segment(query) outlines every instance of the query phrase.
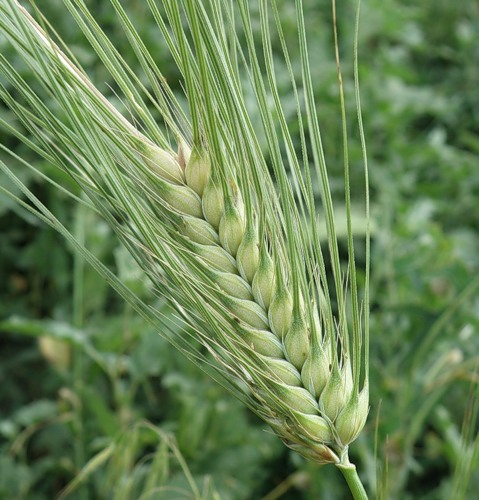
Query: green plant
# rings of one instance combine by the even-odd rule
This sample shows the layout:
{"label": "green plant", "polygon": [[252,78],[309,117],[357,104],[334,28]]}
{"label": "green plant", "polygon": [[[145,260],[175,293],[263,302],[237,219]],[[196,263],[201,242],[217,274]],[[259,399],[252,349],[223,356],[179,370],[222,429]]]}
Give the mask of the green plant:
{"label": "green plant", "polygon": [[[8,84],[0,86],[0,94],[34,140],[3,120],[3,125],[49,162],[69,174],[88,196],[88,202],[67,187],[54,184],[80,203],[104,217],[150,279],[157,294],[169,298],[179,316],[166,318],[135,295],[81,244],[3,162],[2,169],[25,196],[25,200],[4,188],[18,203],[64,235],[138,312],[161,327],[168,339],[265,420],[288,446],[316,463],[333,463],[342,470],[355,497],[363,499],[366,495],[348,455],[348,447],[362,429],[368,412],[368,313],[369,237],[367,229],[364,297],[358,291],[352,226],[346,115],[338,49],[336,53],[344,150],[344,171],[347,226],[347,266],[343,270],[337,239],[333,203],[314,99],[302,2],[296,2],[302,81],[296,83],[276,3],[258,2],[264,54],[260,60],[247,1],[225,2],[163,1],[163,13],[152,0],[148,3],[183,78],[189,111],[185,112],[118,1],[111,3],[141,64],[148,84],[135,75],[102,31],[81,0],[63,1],[111,74],[132,120],[127,120],[98,91],[60,40],[54,41],[54,31],[38,11],[38,23],[13,0],[7,0],[0,6],[2,31],[35,74],[40,87],[32,87],[4,57],[0,58],[0,68]],[[297,152],[287,124],[277,84],[269,35],[272,25],[278,32],[295,96],[302,148]],[[262,120],[262,131],[251,121],[244,97],[243,73],[248,74]],[[329,262],[324,256],[318,225],[326,225]],[[55,97],[55,110],[43,105],[42,93]],[[319,189],[322,213],[318,220],[316,193]],[[357,79],[356,92],[360,130],[361,120]],[[178,151],[173,151],[169,136],[173,135]],[[301,103],[298,84],[306,97]],[[239,41],[244,37],[246,51]]]}

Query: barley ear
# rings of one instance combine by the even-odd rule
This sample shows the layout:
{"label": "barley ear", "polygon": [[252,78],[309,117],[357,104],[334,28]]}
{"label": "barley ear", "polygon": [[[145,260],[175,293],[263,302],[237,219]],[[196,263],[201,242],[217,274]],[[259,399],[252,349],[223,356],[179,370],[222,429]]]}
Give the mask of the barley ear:
{"label": "barley ear", "polygon": [[[0,30],[38,79],[32,87],[5,58],[0,58],[0,94],[29,133],[16,136],[76,180],[90,198],[87,204],[108,222],[152,282],[154,295],[170,302],[178,314],[170,319],[131,291],[77,241],[1,160],[1,172],[5,171],[28,198],[27,208],[68,238],[139,313],[149,320],[192,361],[213,372],[221,383],[271,425],[287,446],[317,463],[333,463],[349,474],[348,446],[364,426],[368,411],[369,315],[369,225],[366,231],[366,266],[364,294],[359,294],[352,227],[346,113],[340,77],[341,115],[344,133],[344,165],[347,242],[345,253],[336,233],[335,193],[331,190],[316,108],[302,1],[294,1],[299,38],[298,83],[290,70],[293,96],[300,87],[304,93],[298,120],[308,124],[301,131],[301,142],[309,147],[299,153],[281,100],[277,96],[269,42],[259,61],[246,1],[234,2],[179,0],[163,2],[162,9],[148,2],[184,83],[187,111],[149,53],[118,0],[111,1],[144,72],[137,76],[100,28],[82,0],[63,0],[112,76],[136,122],[130,122],[105,97],[53,39],[16,0],[0,1]],[[259,138],[245,98],[245,90],[256,97],[263,128]],[[270,17],[266,9],[277,9],[276,2],[262,2],[259,12],[260,36],[268,36]],[[237,57],[236,18],[236,8],[247,57]],[[316,223],[319,207],[326,223],[326,242],[317,234]],[[172,152],[170,137],[178,137],[177,154]],[[366,216],[369,221],[369,193],[366,187]],[[357,97],[360,134],[363,142],[359,101]],[[233,20],[230,39],[225,20]],[[246,86],[238,74],[252,76]],[[145,104],[155,97],[154,112]],[[368,180],[364,143],[365,185]],[[290,68],[286,49],[283,62]],[[355,474],[355,491],[361,491]],[[56,109],[48,108],[53,96]],[[78,202],[76,189],[69,194]],[[192,138],[192,150],[185,138]],[[365,385],[359,393],[360,379]]]}

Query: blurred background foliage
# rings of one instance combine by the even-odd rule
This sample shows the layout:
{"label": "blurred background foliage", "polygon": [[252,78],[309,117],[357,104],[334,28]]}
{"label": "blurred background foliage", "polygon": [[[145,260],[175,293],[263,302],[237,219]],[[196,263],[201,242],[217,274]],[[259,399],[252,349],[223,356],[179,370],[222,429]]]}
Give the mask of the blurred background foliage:
{"label": "blurred background foliage", "polygon": [[[373,215],[371,362],[371,408],[369,424],[350,452],[373,498],[414,499],[472,498],[479,487],[479,460],[477,432],[479,321],[479,3],[474,0],[363,0],[359,53],[362,102],[368,146]],[[333,467],[318,468],[293,455],[245,408],[185,359],[130,310],[58,235],[0,194],[0,498],[49,499],[57,497],[75,499],[109,498],[346,499],[341,478]],[[339,115],[329,0],[305,0],[318,107],[329,165],[338,200],[342,194]],[[25,170],[23,174],[30,187],[90,250],[146,300],[152,300],[150,287],[106,224]],[[355,2],[339,2],[338,13],[345,86],[349,98],[353,191],[359,203],[363,192],[360,144],[354,118],[352,66]],[[37,2],[103,92],[122,107],[109,84],[109,77],[58,0]],[[180,90],[179,76],[144,2],[123,1],[171,85]],[[88,3],[97,19],[127,60],[137,65],[107,0]],[[291,40],[292,61],[297,62],[293,1],[277,0],[283,15],[285,35]],[[286,71],[278,78],[291,129],[298,130],[293,99]],[[16,140],[0,131],[0,142],[31,162],[42,162]],[[29,71],[0,36],[0,51],[29,79]],[[62,182],[70,182],[44,161],[42,171]],[[281,48],[276,38],[277,72],[282,74]],[[358,210],[358,247],[365,226]],[[168,305],[158,302],[157,307],[169,315]],[[3,107],[0,111],[14,123],[14,117]],[[254,117],[254,95],[247,96]],[[13,160],[0,152],[7,163]]]}

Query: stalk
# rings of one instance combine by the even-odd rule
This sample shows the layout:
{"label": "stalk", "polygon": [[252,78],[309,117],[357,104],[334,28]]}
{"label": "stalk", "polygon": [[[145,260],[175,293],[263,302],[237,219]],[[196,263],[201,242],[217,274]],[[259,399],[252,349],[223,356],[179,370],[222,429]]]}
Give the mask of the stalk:
{"label": "stalk", "polygon": [[340,470],[344,477],[348,485],[354,500],[368,500],[368,496],[359,476],[357,472],[356,466],[349,461],[347,450],[340,463],[336,464],[336,467]]}

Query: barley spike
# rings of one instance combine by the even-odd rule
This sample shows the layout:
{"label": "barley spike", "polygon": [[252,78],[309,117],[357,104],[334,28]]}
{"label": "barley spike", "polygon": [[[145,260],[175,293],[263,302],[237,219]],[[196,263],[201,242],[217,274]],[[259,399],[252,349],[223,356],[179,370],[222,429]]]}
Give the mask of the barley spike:
{"label": "barley spike", "polygon": [[[166,22],[159,23],[184,80],[190,119],[129,22],[123,24],[155,92],[131,71],[80,0],[66,2],[110,72],[139,126],[133,126],[101,93],[24,8],[15,0],[6,0],[0,4],[1,31],[32,68],[42,88],[54,97],[62,113],[53,114],[5,60],[1,65],[0,93],[36,140],[26,142],[67,173],[85,190],[97,212],[106,218],[155,286],[176,307],[186,338],[176,337],[178,346],[194,361],[200,359],[214,366],[223,381],[272,427],[289,448],[318,463],[339,463],[365,424],[368,411],[367,334],[368,320],[361,321],[362,308],[358,298],[350,217],[349,183],[346,198],[348,214],[348,276],[344,279],[336,233],[332,197],[313,103],[306,40],[301,38],[301,67],[311,144],[303,150],[305,175],[301,174],[302,160],[297,156],[279,99],[269,99],[263,84],[249,23],[243,24],[249,57],[243,58],[260,108],[267,154],[249,115],[234,64],[223,31],[217,36],[201,2],[164,2],[165,12],[175,35],[170,32]],[[332,273],[328,275],[316,226],[316,194],[306,152],[310,147],[323,210]],[[147,97],[162,115],[165,127],[158,126],[146,103]],[[16,105],[2,77],[18,90],[23,103]],[[52,221],[41,205],[30,199],[45,221]],[[151,306],[138,309],[161,324]],[[223,19],[220,2],[215,2],[215,20]],[[117,14],[122,12],[118,0],[111,1]],[[207,355],[194,352],[199,341]],[[302,19],[301,2],[296,2],[298,19]],[[367,319],[368,300],[366,296],[364,314]],[[181,31],[183,25],[192,30],[187,34]],[[268,21],[262,9],[261,23]],[[39,110],[38,116],[26,108]]]}

